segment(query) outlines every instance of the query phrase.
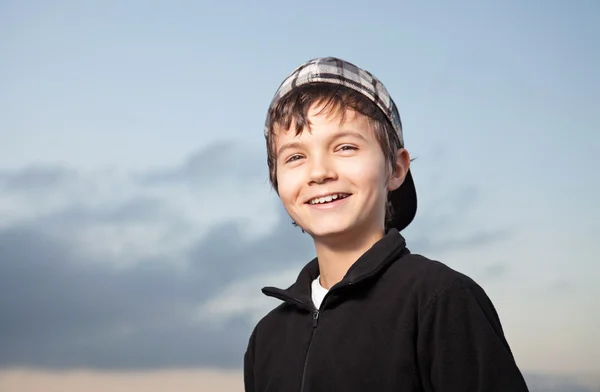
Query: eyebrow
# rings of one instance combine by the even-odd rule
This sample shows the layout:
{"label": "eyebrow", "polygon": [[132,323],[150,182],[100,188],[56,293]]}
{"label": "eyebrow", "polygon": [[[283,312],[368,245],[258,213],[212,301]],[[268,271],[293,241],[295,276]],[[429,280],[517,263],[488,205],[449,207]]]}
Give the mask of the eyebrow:
{"label": "eyebrow", "polygon": [[351,136],[352,137],[356,137],[365,141],[368,140],[360,133],[355,131],[345,130],[338,133],[332,137],[332,141],[340,138],[345,137]]}
{"label": "eyebrow", "polygon": [[302,144],[301,142],[295,141],[296,142],[292,142],[286,143],[278,149],[277,156],[281,155],[282,152],[288,149],[293,149],[300,148]]}
{"label": "eyebrow", "polygon": [[[361,139],[365,141],[367,140],[361,133],[354,131],[344,130],[346,131],[341,131],[337,133],[331,137],[331,142],[341,138],[346,137],[356,137]],[[284,150],[290,149],[294,149],[299,148],[304,144],[298,141],[294,141],[286,143],[279,148],[277,152],[277,156],[281,155]]]}

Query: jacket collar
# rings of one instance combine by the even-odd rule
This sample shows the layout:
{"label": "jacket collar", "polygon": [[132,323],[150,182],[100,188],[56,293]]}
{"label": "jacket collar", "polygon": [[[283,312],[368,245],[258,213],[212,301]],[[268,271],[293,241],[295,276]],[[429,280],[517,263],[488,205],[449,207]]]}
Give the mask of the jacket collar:
{"label": "jacket collar", "polygon": [[[382,239],[377,242],[368,250],[352,265],[343,279],[339,283],[332,287],[330,291],[337,290],[338,288],[350,286],[368,279],[379,276],[379,273],[387,266],[395,261],[404,253],[410,253],[406,246],[406,242],[397,229],[392,227]],[[311,287],[311,282],[319,276],[319,270],[318,259],[316,258],[305,265],[299,274],[296,281],[286,289],[282,289],[274,287],[265,287],[261,290],[266,296],[274,297],[286,302],[298,305],[308,310],[312,310]]]}

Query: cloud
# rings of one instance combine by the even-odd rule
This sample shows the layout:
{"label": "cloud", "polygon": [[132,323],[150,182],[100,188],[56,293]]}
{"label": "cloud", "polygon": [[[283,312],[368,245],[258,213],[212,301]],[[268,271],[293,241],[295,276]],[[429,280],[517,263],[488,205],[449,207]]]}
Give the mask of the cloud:
{"label": "cloud", "polygon": [[[110,265],[74,259],[67,243],[58,243],[30,227],[0,231],[0,313],[4,315],[0,328],[0,362],[3,366],[14,365],[31,365],[53,368],[85,366],[103,368],[143,368],[183,366],[236,366],[240,364],[240,348],[244,345],[251,326],[247,320],[234,317],[228,320],[222,329],[215,329],[197,321],[197,308],[229,279],[223,272],[217,276],[207,271],[220,269],[211,265],[224,259],[198,259],[191,269],[177,269],[162,261],[146,262],[124,269],[116,269]],[[260,265],[254,268],[261,271]]]}
{"label": "cloud", "polygon": [[57,186],[63,186],[76,180],[78,176],[77,172],[61,165],[32,165],[13,173],[4,173],[0,174],[0,178],[3,182],[1,189],[6,192],[42,192]]}
{"label": "cloud", "polygon": [[[256,231],[253,219],[238,218],[205,225],[189,217],[168,198],[169,193],[156,193],[152,186],[127,193],[129,197],[97,198],[95,202],[80,198],[61,208],[53,208],[0,230],[0,313],[10,316],[0,327],[1,354],[0,364],[51,367],[89,366],[103,368],[160,367],[196,365],[237,366],[250,329],[260,311],[252,304],[228,314],[217,329],[205,319],[212,300],[229,295],[223,291],[249,279],[260,282],[256,277],[274,269],[299,268],[302,264],[288,265],[290,252],[302,263],[311,257],[310,241],[295,228],[280,208],[273,208],[275,219],[258,211],[249,216],[271,228],[264,234],[245,235],[246,231]],[[170,196],[181,197],[181,190],[175,188]],[[259,286],[252,289],[260,296]],[[224,199],[216,197],[215,205]],[[235,179],[239,172],[229,175]],[[247,182],[249,188],[257,185]]]}
{"label": "cloud", "polygon": [[153,170],[136,176],[137,180],[144,184],[164,184],[183,183],[195,186],[205,186],[209,183],[229,179],[240,182],[241,193],[247,182],[267,181],[266,160],[263,156],[263,152],[251,149],[231,141],[223,140],[210,144],[193,154],[180,165],[170,168]]}
{"label": "cloud", "polygon": [[495,279],[500,278],[506,276],[508,270],[508,266],[506,262],[499,262],[501,261],[489,264],[484,268],[483,277],[489,279]]}
{"label": "cloud", "polygon": [[427,233],[420,236],[411,242],[414,248],[425,251],[427,253],[440,252],[442,251],[447,252],[462,249],[472,249],[485,246],[508,238],[514,233],[506,229],[489,229],[476,232],[471,232],[459,235],[453,235],[453,233],[445,233],[441,237],[437,231],[431,230]]}
{"label": "cloud", "polygon": [[[256,320],[278,303],[259,292],[263,285],[285,286],[292,283],[300,269],[315,253],[310,238],[293,226],[263,178],[267,168],[258,152],[230,142],[224,142],[204,148],[179,165],[135,174],[112,171],[85,172],[53,166],[2,173],[0,186],[11,191],[0,194],[0,211],[10,211],[12,215],[0,225],[0,325],[0,366],[35,366],[47,368],[149,369],[181,367],[239,367],[249,334]],[[478,193],[471,187],[457,189],[456,194],[439,202],[446,212],[436,217],[423,210],[411,230],[411,248],[423,253],[483,245],[500,240],[509,234],[506,230],[466,231],[452,237],[445,229],[469,211],[470,206],[478,200]]]}
{"label": "cloud", "polygon": [[273,204],[274,196],[262,175],[267,170],[259,166],[258,153],[254,150],[244,151],[244,147],[228,142],[220,142],[203,148],[181,164],[165,170],[154,169],[141,173],[125,173],[114,170],[103,170],[84,172],[58,165],[32,165],[15,172],[4,172],[0,178],[0,189],[8,190],[0,193],[0,229],[23,224],[32,225],[59,240],[68,240],[72,247],[80,249],[83,257],[90,253],[113,263],[128,264],[147,258],[158,257],[163,253],[178,254],[194,244],[213,225],[232,220],[242,223],[240,234],[245,237],[261,236],[268,232],[276,222],[278,216]]}
{"label": "cloud", "polygon": [[[163,253],[123,267],[112,261],[103,260],[93,253],[81,254],[82,249],[73,247],[67,236],[45,231],[51,221],[55,229],[71,232],[76,229],[76,221],[86,227],[112,220],[124,225],[138,216],[119,205],[113,209],[93,213],[72,209],[41,224],[22,225],[0,230],[0,314],[7,315],[0,327],[0,366],[29,365],[50,368],[90,367],[97,368],[162,368],[188,366],[236,367],[240,365],[241,356],[254,321],[273,303],[263,300],[259,308],[243,294],[247,305],[219,318],[213,303],[229,296],[235,302],[238,292],[229,295],[227,290],[240,284],[246,287],[246,293],[254,292],[254,298],[263,299],[259,288],[268,282],[260,279],[261,275],[276,269],[299,268],[301,264],[288,264],[290,250],[302,263],[311,257],[309,241],[283,215],[281,222],[267,236],[256,239],[245,239],[237,222],[231,222],[213,226],[186,251],[175,254]],[[220,319],[218,329],[211,321],[213,316]],[[155,203],[148,203],[151,210],[157,209]],[[114,211],[124,211],[124,215],[115,215]],[[248,279],[254,281],[252,285],[243,283]]]}

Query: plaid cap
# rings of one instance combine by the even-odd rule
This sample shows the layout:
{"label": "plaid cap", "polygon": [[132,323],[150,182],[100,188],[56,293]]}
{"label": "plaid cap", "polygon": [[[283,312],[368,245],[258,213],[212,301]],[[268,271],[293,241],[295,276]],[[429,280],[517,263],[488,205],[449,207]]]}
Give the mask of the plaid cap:
{"label": "plaid cap", "polygon": [[[340,85],[350,88],[364,95],[376,104],[388,119],[398,136],[401,146],[404,146],[402,126],[400,115],[396,105],[382,82],[369,72],[349,62],[333,57],[311,59],[295,69],[280,85],[270,105],[269,109],[273,108],[280,99],[297,87],[311,83],[319,82]],[[268,119],[265,128],[265,135],[268,133]]]}
{"label": "plaid cap", "polygon": [[[382,82],[369,72],[353,64],[335,57],[325,57],[310,60],[295,69],[280,85],[271,102],[268,112],[285,96],[297,87],[312,83],[327,83],[344,86],[356,91],[370,99],[382,111],[389,121],[397,135],[401,147],[404,147],[403,131],[399,112],[396,105]],[[415,217],[417,209],[417,202],[416,191],[411,172],[409,169],[403,184],[389,195],[389,199],[393,207],[393,214],[387,228],[395,228],[400,231],[407,227]],[[264,133],[268,136],[270,119],[267,115]]]}

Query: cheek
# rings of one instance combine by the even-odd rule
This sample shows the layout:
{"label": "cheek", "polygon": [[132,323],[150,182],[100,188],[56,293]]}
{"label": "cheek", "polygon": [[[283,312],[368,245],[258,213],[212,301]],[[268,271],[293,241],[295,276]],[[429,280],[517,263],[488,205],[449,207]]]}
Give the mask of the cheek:
{"label": "cheek", "polygon": [[352,178],[354,183],[362,188],[370,189],[376,192],[383,190],[387,187],[387,180],[385,163],[376,157],[370,157],[372,158],[359,161],[350,165],[346,165],[344,170],[350,178]]}
{"label": "cheek", "polygon": [[284,204],[289,204],[296,200],[299,194],[301,188],[299,178],[301,176],[294,175],[288,171],[284,170],[278,170],[277,178],[278,184],[278,193],[280,198]]}

